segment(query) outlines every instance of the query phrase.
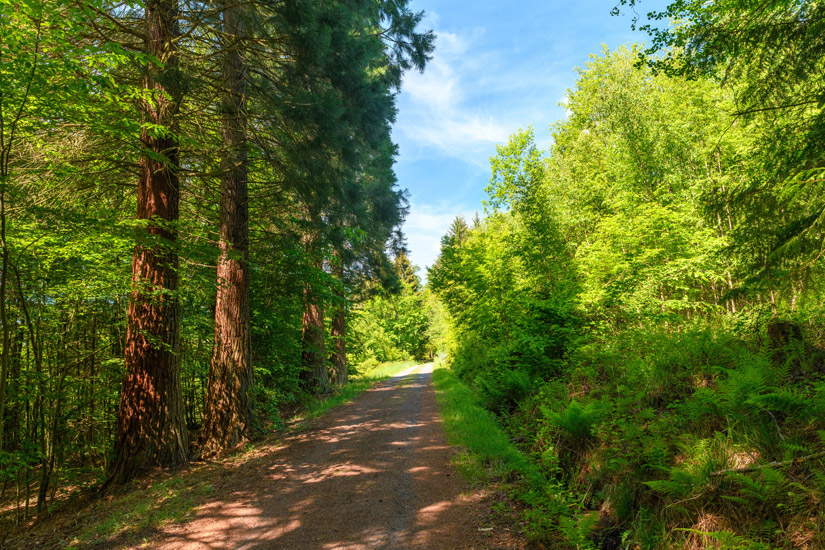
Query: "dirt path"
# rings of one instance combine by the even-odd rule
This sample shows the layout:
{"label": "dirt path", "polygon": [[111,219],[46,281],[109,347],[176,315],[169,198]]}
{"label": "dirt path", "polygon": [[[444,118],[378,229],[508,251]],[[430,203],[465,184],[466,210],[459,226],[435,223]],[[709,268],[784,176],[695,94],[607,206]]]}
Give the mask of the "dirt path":
{"label": "dirt path", "polygon": [[310,430],[288,437],[281,446],[272,449],[244,466],[244,476],[231,476],[229,487],[216,486],[220,499],[201,508],[188,523],[166,527],[148,546],[157,549],[399,549],[515,548],[506,535],[479,530],[488,513],[479,493],[470,492],[449,464],[453,452],[445,440],[432,387],[432,365],[422,365],[373,387],[353,402],[316,421]]}

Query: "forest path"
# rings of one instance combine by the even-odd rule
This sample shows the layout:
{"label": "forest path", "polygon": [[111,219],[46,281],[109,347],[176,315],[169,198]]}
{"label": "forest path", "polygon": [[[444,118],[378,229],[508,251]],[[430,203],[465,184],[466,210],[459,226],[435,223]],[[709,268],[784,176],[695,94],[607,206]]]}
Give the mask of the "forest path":
{"label": "forest path", "polygon": [[216,481],[213,500],[200,508],[188,523],[168,526],[149,542],[148,548],[177,549],[402,549],[515,548],[508,534],[479,528],[490,513],[482,491],[470,491],[449,464],[453,451],[445,441],[432,384],[432,364],[416,366],[369,389],[352,402],[315,421],[310,429],[290,436],[243,466],[243,474]]}

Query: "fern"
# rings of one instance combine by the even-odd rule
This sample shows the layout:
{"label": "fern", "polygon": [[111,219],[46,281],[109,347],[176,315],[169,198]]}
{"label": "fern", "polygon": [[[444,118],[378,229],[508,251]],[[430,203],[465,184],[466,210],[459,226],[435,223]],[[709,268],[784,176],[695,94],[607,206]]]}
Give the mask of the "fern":
{"label": "fern", "polygon": [[806,399],[792,388],[781,388],[769,393],[753,396],[745,401],[746,404],[755,406],[761,409],[782,413],[786,415],[791,415],[804,408],[806,404]]}
{"label": "fern", "polygon": [[606,408],[599,402],[591,402],[584,406],[584,407],[575,400],[572,400],[565,410],[560,413],[554,412],[543,406],[541,408],[543,415],[550,424],[563,429],[571,434],[574,438],[581,439],[590,439],[593,435],[593,429],[595,425],[606,413]]}
{"label": "fern", "polygon": [[719,543],[718,550],[771,550],[771,546],[767,544],[755,541],[749,538],[726,531],[717,531],[709,532],[693,529],[677,529],[679,530],[711,538]]}

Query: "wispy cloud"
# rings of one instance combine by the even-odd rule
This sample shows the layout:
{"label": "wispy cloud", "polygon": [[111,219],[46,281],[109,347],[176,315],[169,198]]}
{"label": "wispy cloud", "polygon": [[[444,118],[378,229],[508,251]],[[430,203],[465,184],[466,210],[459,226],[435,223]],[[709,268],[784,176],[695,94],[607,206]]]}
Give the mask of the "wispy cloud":
{"label": "wispy cloud", "polygon": [[[495,145],[503,143],[520,127],[534,124],[541,147],[549,143],[548,124],[564,113],[557,105],[558,98],[564,95],[563,79],[557,76],[562,69],[547,65],[539,69],[513,63],[508,54],[491,46],[487,32],[482,26],[453,32],[437,31],[436,50],[424,73],[412,72],[406,74],[399,103],[399,115],[393,136],[400,144],[404,166],[427,166],[442,169],[436,172],[417,171],[408,173],[412,178],[401,182],[415,187],[408,216],[404,226],[411,258],[422,270],[421,275],[426,277],[426,267],[433,265],[440,251],[440,240],[455,217],[462,213],[468,220],[481,205],[482,190],[489,176],[489,157],[495,153]],[[437,27],[438,15],[431,14],[431,27]]]}
{"label": "wispy cloud", "polygon": [[420,276],[426,277],[426,267],[432,266],[440,253],[440,241],[457,215],[462,215],[469,220],[475,211],[475,209],[462,208],[458,205],[418,203],[413,202],[410,206],[410,210],[404,225],[404,232],[406,236],[412,262],[421,268]]}
{"label": "wispy cloud", "polygon": [[[397,170],[400,185],[409,189],[412,206],[405,227],[412,260],[422,268],[434,263],[440,248],[440,239],[455,216],[461,212],[469,219],[484,198],[484,189],[489,177],[489,157],[495,154],[495,144],[504,143],[519,127],[533,126],[538,146],[546,149],[552,140],[548,125],[566,118],[565,97],[577,78],[573,67],[585,65],[589,52],[599,52],[602,41],[613,47],[634,39],[628,20],[620,21],[610,15],[610,5],[594,0],[579,2],[548,2],[544,0],[528,0],[517,5],[496,0],[480,0],[469,10],[465,4],[448,0],[412,0],[428,11],[421,28],[434,29],[438,37],[434,57],[423,74],[407,72],[398,101],[399,114],[392,135],[399,146]],[[671,0],[650,0],[651,7],[664,6]]]}
{"label": "wispy cloud", "polygon": [[571,70],[530,70],[507,62],[502,53],[489,48],[485,43],[486,29],[478,27],[461,33],[437,31],[436,50],[424,73],[410,72],[405,77],[400,100],[400,112],[395,134],[407,158],[437,155],[454,158],[478,167],[486,167],[489,156],[494,153],[494,144],[505,143],[511,133],[522,126],[538,123],[543,128],[560,114],[554,100],[562,93],[560,71],[568,75]]}
{"label": "wispy cloud", "polygon": [[494,144],[506,140],[510,130],[498,121],[490,108],[485,109],[476,104],[474,94],[469,88],[473,81],[476,61],[468,59],[472,42],[484,33],[483,29],[477,29],[468,37],[446,32],[438,33],[436,52],[424,73],[413,72],[406,74],[404,82],[401,115],[397,129],[403,140],[420,148],[434,149],[447,156],[457,157],[474,164],[486,163],[484,152]]}

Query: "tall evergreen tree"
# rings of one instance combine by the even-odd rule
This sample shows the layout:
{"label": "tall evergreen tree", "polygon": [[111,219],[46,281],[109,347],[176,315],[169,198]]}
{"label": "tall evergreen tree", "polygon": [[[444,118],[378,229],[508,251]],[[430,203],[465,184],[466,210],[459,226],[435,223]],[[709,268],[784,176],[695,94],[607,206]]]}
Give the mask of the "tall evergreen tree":
{"label": "tall evergreen tree", "polygon": [[180,465],[188,459],[188,438],[182,410],[178,345],[178,271],[177,228],[180,194],[178,125],[177,116],[183,93],[178,65],[179,11],[177,0],[149,0],[145,8],[145,52],[152,60],[145,67],[144,85],[149,95],[142,102],[143,127],[141,139],[144,149],[141,153],[138,183],[138,199],[136,242],[132,265],[133,287],[130,298],[125,351],[125,373],[121,394],[115,444],[116,457],[107,483],[114,484],[126,482],[139,472],[155,466]]}
{"label": "tall evergreen tree", "polygon": [[[322,218],[334,222],[342,217],[336,216],[335,207],[346,211],[360,209],[355,203],[366,194],[348,191],[349,185],[368,180],[355,175],[370,170],[371,156],[380,156],[389,142],[389,124],[395,119],[394,92],[399,88],[403,71],[413,68],[423,70],[432,49],[433,33],[421,33],[416,30],[423,14],[410,12],[406,2],[389,3],[372,0],[365,0],[354,6],[346,5],[332,6],[325,17],[334,16],[335,23],[330,44],[335,52],[332,64],[326,66],[328,84],[341,102],[336,135],[327,136],[325,156],[336,164],[323,172],[332,176],[325,193],[323,206],[317,203],[317,195],[306,202],[309,233],[304,241],[318,248],[327,237],[315,229],[319,226],[315,221]],[[304,332],[305,368],[313,374],[314,382],[323,388],[326,357],[322,339],[324,331],[321,297],[317,289],[306,288],[305,293]],[[322,255],[317,248],[308,255],[318,263]],[[373,222],[363,218],[356,225],[365,227]],[[396,181],[392,175],[389,185]],[[345,368],[339,363],[339,370]]]}
{"label": "tall evergreen tree", "polygon": [[251,397],[253,374],[251,350],[249,243],[248,168],[247,151],[247,66],[244,57],[244,4],[224,3],[221,12],[223,25],[221,37],[222,72],[221,127],[222,142],[219,216],[220,232],[215,315],[215,336],[204,410],[204,422],[200,436],[204,450],[208,455],[231,447],[250,434],[254,418]]}

